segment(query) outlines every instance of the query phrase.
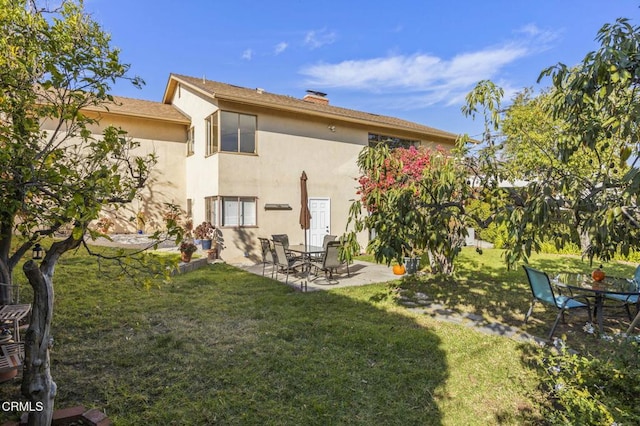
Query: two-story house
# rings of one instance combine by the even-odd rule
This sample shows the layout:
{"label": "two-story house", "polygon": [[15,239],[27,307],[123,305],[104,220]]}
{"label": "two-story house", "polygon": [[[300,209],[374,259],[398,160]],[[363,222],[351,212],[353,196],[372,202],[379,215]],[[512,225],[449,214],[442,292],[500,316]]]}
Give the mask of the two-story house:
{"label": "two-story house", "polygon": [[[255,259],[259,252],[258,237],[286,233],[292,243],[302,243],[306,237],[298,222],[300,207],[300,175],[306,171],[311,219],[308,241],[317,245],[325,234],[341,235],[345,230],[349,207],[356,197],[358,169],[355,161],[362,148],[370,144],[391,143],[398,145],[453,146],[457,135],[401,119],[332,106],[325,94],[310,91],[302,98],[273,94],[259,88],[252,89],[186,76],[171,74],[161,103],[117,98],[117,105],[101,112],[102,124],[120,125],[142,143],[142,149],[156,152],[159,160],[148,189],[131,208],[146,214],[146,227],[152,228],[161,222],[163,202],[180,204],[196,225],[206,219],[220,229],[224,240],[223,259],[236,263],[248,257]],[[361,243],[366,244],[367,236],[363,234]]]}

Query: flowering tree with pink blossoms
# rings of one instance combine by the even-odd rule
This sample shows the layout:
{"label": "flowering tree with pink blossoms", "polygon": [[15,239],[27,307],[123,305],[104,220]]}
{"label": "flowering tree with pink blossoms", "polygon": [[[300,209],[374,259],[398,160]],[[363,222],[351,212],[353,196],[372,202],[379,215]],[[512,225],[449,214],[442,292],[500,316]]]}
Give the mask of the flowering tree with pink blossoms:
{"label": "flowering tree with pink blossoms", "polygon": [[376,261],[390,263],[394,260],[402,264],[405,258],[428,254],[432,272],[448,274],[453,273],[453,261],[460,251],[467,233],[465,224],[468,220],[465,210],[465,201],[471,197],[472,191],[468,181],[468,174],[462,162],[455,156],[440,147],[432,149],[410,147],[390,149],[384,145],[364,148],[357,159],[361,174],[357,180],[360,199],[355,201],[350,208],[348,223],[348,231],[344,237],[346,243],[345,258],[349,259],[360,250],[356,235],[365,230],[372,231],[375,235],[368,244],[366,251],[374,254]]}

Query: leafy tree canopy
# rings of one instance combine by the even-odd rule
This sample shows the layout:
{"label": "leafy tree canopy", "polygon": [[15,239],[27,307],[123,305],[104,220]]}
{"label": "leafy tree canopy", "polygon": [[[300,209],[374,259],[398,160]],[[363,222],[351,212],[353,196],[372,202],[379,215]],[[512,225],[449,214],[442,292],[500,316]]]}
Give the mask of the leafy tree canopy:
{"label": "leafy tree canopy", "polygon": [[[34,244],[66,227],[73,229],[67,237],[53,240],[40,264],[30,260],[22,267],[35,293],[30,325],[25,337],[25,360],[22,392],[30,401],[43,403],[44,411],[30,413],[29,424],[50,425],[56,388],[49,371],[49,349],[52,342],[51,323],[53,304],[53,277],[56,264],[64,253],[85,243],[85,235],[96,236],[88,227],[104,207],[113,209],[130,202],[143,187],[156,160],[155,155],[136,155],[137,144],[121,129],[107,126],[98,138],[92,134],[98,122],[89,110],[104,110],[114,100],[109,94],[112,83],[124,78],[139,86],[142,82],[139,78],[126,76],[130,66],[120,63],[119,51],[110,46],[110,38],[83,10],[83,1],[63,0],[54,8],[51,3],[34,0],[0,0],[0,282],[11,284],[15,267]],[[3,285],[0,303],[6,303],[11,296]],[[176,221],[170,221],[175,231]]]}
{"label": "leafy tree canopy", "polygon": [[[506,225],[512,245],[506,256],[510,265],[539,249],[541,240],[553,239],[559,247],[575,237],[572,230],[577,230],[583,238],[584,254],[590,259],[610,260],[615,253],[628,254],[630,250],[637,250],[640,244],[638,203],[640,176],[638,168],[638,122],[640,111],[638,84],[640,80],[640,30],[621,18],[615,24],[602,26],[597,39],[602,45],[597,51],[588,53],[580,65],[572,68],[559,64],[543,71],[540,78],[550,75],[553,87],[535,98],[527,90],[518,95],[503,115],[499,109],[502,94],[492,82],[481,82],[468,97],[464,113],[471,116],[482,107],[486,129],[499,129],[500,138],[485,136],[485,146],[471,160],[472,166],[481,180],[486,199],[492,203],[495,220]],[[527,180],[526,186],[505,188],[499,184],[519,178]]]}
{"label": "leafy tree canopy", "polygon": [[465,219],[465,201],[470,195],[471,188],[468,181],[468,176],[461,162],[443,149],[390,148],[385,145],[374,147],[365,147],[357,160],[362,174],[358,180],[360,200],[354,202],[350,210],[349,222],[354,227],[346,236],[352,251],[357,250],[356,233],[366,230],[375,233],[366,250],[373,253],[377,261],[385,261],[388,265],[393,259],[402,264],[404,259],[428,252],[433,272],[449,274],[453,272],[453,260],[459,252],[466,234]]}

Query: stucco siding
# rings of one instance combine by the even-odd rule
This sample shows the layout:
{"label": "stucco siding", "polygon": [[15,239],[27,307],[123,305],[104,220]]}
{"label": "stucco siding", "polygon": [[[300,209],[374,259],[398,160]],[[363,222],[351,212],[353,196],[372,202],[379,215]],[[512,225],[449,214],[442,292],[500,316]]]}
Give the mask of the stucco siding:
{"label": "stucco siding", "polygon": [[[148,178],[146,188],[141,191],[138,198],[131,203],[116,211],[105,209],[102,215],[109,217],[114,220],[115,226],[111,231],[116,233],[127,232],[135,232],[139,229],[136,221],[130,220],[139,212],[143,212],[145,216],[144,232],[152,232],[163,227],[162,215],[166,210],[165,203],[175,204],[184,209],[186,188],[185,157],[186,126],[182,124],[104,113],[96,117],[100,119],[99,123],[89,127],[94,138],[101,138],[103,129],[108,126],[113,126],[121,128],[127,131],[128,135],[141,145],[131,153],[135,156],[143,156],[154,153],[157,161]],[[41,125],[42,130],[50,131],[54,130],[54,123],[50,121],[43,121]]]}
{"label": "stucco siding", "polygon": [[[260,109],[228,104],[220,105],[226,110],[257,115],[256,154],[245,154],[220,152],[205,158],[204,118],[213,112],[210,106],[200,105],[201,110],[207,110],[194,115],[194,124],[195,142],[194,155],[187,159],[189,181],[188,196],[193,199],[194,222],[198,223],[204,219],[204,198],[209,196],[234,197],[256,197],[257,226],[253,227],[222,227],[225,248],[222,255],[225,260],[235,262],[257,259],[259,255],[258,236],[268,237],[276,233],[288,233],[292,243],[304,242],[304,234],[298,223],[300,204],[300,175],[304,170],[308,177],[309,196],[331,199],[331,233],[340,235],[345,231],[347,214],[351,202],[355,197],[356,160],[359,152],[367,142],[367,130],[342,125],[338,126],[299,115],[277,116]],[[265,210],[265,204],[288,204],[293,210]],[[184,88],[181,97],[185,98]]]}
{"label": "stucco siding", "polygon": [[193,218],[195,223],[201,222],[204,218],[205,207],[204,202],[204,197],[218,195],[218,159],[217,155],[206,156],[206,148],[205,119],[218,109],[212,100],[179,85],[171,99],[172,105],[191,118],[191,126],[194,130],[194,139],[193,154],[185,157],[185,170],[188,183],[183,198],[192,200]]}
{"label": "stucco siding", "polygon": [[[184,211],[186,207],[186,200],[184,196],[186,192],[185,147],[184,143],[162,141],[156,140],[140,140],[141,146],[134,153],[134,155],[155,153],[158,163],[153,167],[145,189],[141,191],[139,197],[126,209],[114,213],[121,219],[135,216],[137,212],[143,212],[145,216],[145,222],[143,231],[148,233],[163,229],[164,225],[163,216],[168,210],[165,203],[175,204]],[[135,231],[134,222],[128,222],[125,226],[120,219],[119,224],[124,225],[115,232]]]}

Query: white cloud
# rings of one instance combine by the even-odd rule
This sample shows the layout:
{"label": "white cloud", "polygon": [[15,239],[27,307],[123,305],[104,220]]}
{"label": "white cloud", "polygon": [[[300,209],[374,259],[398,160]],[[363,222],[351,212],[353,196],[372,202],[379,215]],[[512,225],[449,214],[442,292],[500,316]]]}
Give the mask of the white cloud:
{"label": "white cloud", "polygon": [[515,31],[518,33],[522,33],[525,34],[529,36],[536,36],[541,33],[544,32],[539,28],[535,24],[531,23],[524,26]]}
{"label": "white cloud", "polygon": [[275,47],[274,52],[277,56],[278,55],[283,52],[288,48],[288,43],[284,42],[279,42]]}
{"label": "white cloud", "polygon": [[516,33],[520,33],[531,38],[535,38],[536,43],[546,42],[550,42],[558,38],[562,33],[562,31],[555,31],[555,32],[539,28],[536,24],[531,23],[524,26],[515,31]]}
{"label": "white cloud", "polygon": [[514,47],[507,47],[498,49],[462,54],[447,61],[435,56],[426,54],[399,55],[363,60],[350,60],[335,64],[322,63],[305,68],[300,72],[309,77],[309,82],[321,87],[338,87],[365,90],[382,91],[386,89],[431,90],[435,87],[452,87],[471,84],[483,79],[491,78],[505,65],[525,55],[526,49]]}
{"label": "white cloud", "polygon": [[251,60],[253,56],[253,50],[251,49],[246,49],[242,54],[242,59],[249,60]]}
{"label": "white cloud", "polygon": [[304,44],[308,46],[312,49],[315,49],[325,45],[334,43],[337,38],[337,34],[333,31],[329,31],[326,29],[322,29],[320,30],[314,30],[308,31],[305,37]]}
{"label": "white cloud", "polygon": [[[305,67],[299,72],[307,77],[306,84],[317,88],[341,88],[387,95],[402,96],[398,103],[412,102],[415,107],[422,107],[435,104],[458,105],[464,102],[464,97],[478,81],[486,79],[497,80],[501,78],[502,71],[508,66],[527,56],[548,48],[547,42],[553,40],[554,34],[542,31],[534,26],[528,26],[519,31],[527,36],[522,40],[471,52],[460,53],[448,59],[429,54],[419,53],[411,55],[396,54],[384,57],[356,60],[347,60],[337,63],[321,63]],[[501,83],[509,87],[511,94],[513,88],[508,80]]]}

